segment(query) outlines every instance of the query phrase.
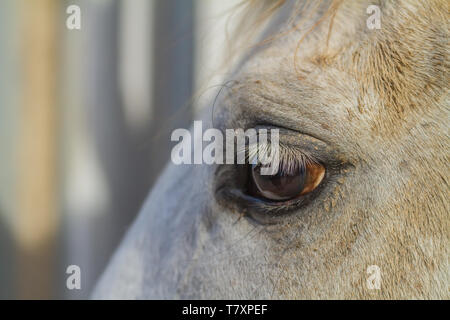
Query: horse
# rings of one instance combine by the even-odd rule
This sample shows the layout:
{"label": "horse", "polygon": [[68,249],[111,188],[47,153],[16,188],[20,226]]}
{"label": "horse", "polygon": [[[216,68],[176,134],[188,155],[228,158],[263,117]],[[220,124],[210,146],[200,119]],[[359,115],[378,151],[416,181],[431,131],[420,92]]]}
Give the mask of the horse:
{"label": "horse", "polygon": [[[358,1],[261,1],[248,1],[238,38],[255,40],[245,49],[218,98],[206,108],[201,118],[212,127],[221,129],[278,128],[281,146],[280,174],[262,177],[256,164],[212,164],[182,165],[168,164],[100,279],[92,295],[96,299],[449,299],[449,171],[449,42],[449,2],[444,0]],[[379,21],[371,26],[371,21],[377,12]]]}

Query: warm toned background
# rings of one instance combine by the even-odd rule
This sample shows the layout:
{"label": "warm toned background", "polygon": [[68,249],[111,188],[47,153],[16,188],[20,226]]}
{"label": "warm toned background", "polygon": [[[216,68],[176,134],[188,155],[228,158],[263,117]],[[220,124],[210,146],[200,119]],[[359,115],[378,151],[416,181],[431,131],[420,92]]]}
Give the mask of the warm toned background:
{"label": "warm toned background", "polygon": [[[230,10],[239,1],[205,0],[72,0],[0,0],[0,298],[87,298],[100,273],[138,210],[149,189],[163,168],[170,151],[170,132],[174,127],[188,127],[195,111],[215,94],[214,86],[223,80],[223,74],[217,71],[224,57],[225,31]],[[67,265],[75,264],[81,267],[82,290],[70,290],[65,287]],[[81,7],[81,30],[66,30],[66,9],[71,3]]]}

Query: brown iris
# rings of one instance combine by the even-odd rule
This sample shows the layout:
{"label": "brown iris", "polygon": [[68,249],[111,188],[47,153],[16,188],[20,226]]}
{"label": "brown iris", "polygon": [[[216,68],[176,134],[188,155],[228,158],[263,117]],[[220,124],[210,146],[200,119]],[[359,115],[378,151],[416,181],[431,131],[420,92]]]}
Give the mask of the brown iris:
{"label": "brown iris", "polygon": [[310,163],[299,166],[294,170],[290,170],[289,172],[284,172],[281,169],[276,175],[261,175],[261,165],[252,165],[250,168],[250,177],[249,191],[254,196],[260,196],[273,201],[280,201],[293,199],[306,194],[314,190],[319,185],[323,178],[325,173],[325,168],[321,165],[317,163]]}

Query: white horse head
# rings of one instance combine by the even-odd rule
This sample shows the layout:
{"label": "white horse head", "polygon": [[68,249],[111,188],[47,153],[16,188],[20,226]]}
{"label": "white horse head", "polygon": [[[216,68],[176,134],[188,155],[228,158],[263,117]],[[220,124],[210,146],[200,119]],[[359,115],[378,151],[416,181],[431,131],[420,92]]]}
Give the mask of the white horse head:
{"label": "white horse head", "polygon": [[[305,192],[305,185],[292,185],[292,181],[279,176],[262,180],[250,165],[168,165],[102,277],[94,293],[96,298],[448,298],[449,279],[448,251],[449,245],[449,172],[448,23],[449,1],[377,1],[378,7],[367,10],[371,1],[280,2],[273,8],[265,41],[250,52],[233,75],[232,82],[218,100],[215,109],[215,127],[225,129],[266,127],[280,129],[281,165],[301,167],[294,179],[315,176],[317,181]],[[299,161],[307,157],[325,171]],[[381,21],[367,21],[379,9]],[[370,282],[374,269],[378,278],[371,287]],[[297,196],[285,197],[290,192],[297,187]],[[212,114],[209,108],[204,119]]]}

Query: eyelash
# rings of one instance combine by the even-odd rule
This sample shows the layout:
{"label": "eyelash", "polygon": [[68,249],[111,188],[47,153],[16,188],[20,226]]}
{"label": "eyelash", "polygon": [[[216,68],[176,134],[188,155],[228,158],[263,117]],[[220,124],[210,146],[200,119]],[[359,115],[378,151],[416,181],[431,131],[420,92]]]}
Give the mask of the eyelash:
{"label": "eyelash", "polygon": [[[298,148],[297,148],[283,144],[280,141],[279,146],[279,165],[278,169],[281,170],[281,175],[287,174],[291,174],[300,170],[304,170],[308,164],[316,164],[320,162],[312,155]],[[259,154],[263,157],[267,156],[267,152],[270,148],[263,146],[258,145],[256,151],[251,147],[246,146],[245,151],[247,164],[251,164],[251,159],[255,154]]]}
{"label": "eyelash", "polygon": [[308,164],[314,164],[318,162],[314,157],[305,153],[300,150],[290,147],[286,146],[280,147],[279,171],[281,175],[286,175],[293,174],[296,172],[305,170]]}

